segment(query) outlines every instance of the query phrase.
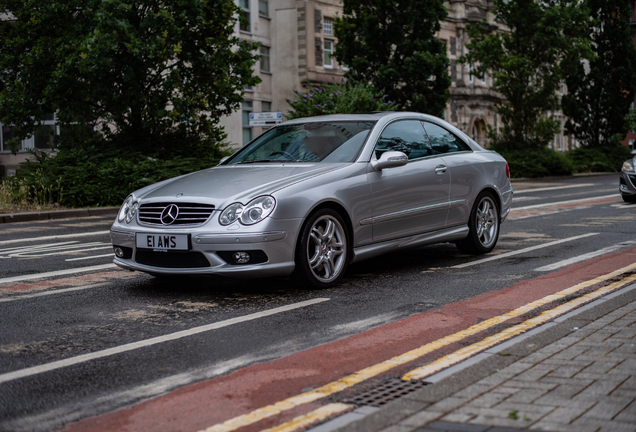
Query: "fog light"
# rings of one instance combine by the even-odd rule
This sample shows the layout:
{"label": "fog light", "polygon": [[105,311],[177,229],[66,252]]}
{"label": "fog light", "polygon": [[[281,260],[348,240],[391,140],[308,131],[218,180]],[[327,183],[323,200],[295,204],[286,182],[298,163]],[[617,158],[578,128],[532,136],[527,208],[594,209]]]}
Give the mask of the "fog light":
{"label": "fog light", "polygon": [[234,261],[238,264],[245,264],[249,262],[250,260],[250,256],[248,253],[244,252],[235,252],[232,257]]}
{"label": "fog light", "polygon": [[122,258],[124,255],[124,251],[119,247],[115,247],[114,250],[116,256],[120,258]]}

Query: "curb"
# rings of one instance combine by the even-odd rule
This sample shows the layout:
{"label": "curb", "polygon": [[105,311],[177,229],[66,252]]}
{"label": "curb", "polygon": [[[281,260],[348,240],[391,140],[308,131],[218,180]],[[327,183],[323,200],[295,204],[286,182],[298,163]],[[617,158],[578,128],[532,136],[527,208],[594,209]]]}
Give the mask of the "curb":
{"label": "curb", "polygon": [[[421,389],[404,396],[378,409],[356,415],[342,416],[307,431],[309,432],[378,432],[386,430],[407,431],[398,424],[403,420],[425,410],[428,406],[465,388],[509,365],[530,355],[540,349],[572,334],[576,328],[581,328],[631,302],[636,301],[636,284],[632,284],[559,317],[553,321],[503,343],[500,347],[505,347],[507,351],[505,355],[493,351],[485,355],[480,354],[426,379],[430,384]],[[466,431],[486,429],[468,428],[475,425],[467,425]],[[413,428],[424,432],[424,427]]]}
{"label": "curb", "polygon": [[69,218],[88,217],[93,216],[116,215],[119,210],[119,207],[105,207],[101,208],[89,208],[83,209],[63,210],[39,212],[32,212],[9,214],[0,214],[0,223],[24,222],[31,221],[48,220]]}

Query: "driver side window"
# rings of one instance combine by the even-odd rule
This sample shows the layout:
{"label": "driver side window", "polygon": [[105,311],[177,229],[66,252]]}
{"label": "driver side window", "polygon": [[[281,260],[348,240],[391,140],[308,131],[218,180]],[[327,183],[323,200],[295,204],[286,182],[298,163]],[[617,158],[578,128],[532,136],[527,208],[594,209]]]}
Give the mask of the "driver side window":
{"label": "driver side window", "polygon": [[376,157],[379,159],[382,153],[389,151],[400,151],[404,153],[408,156],[409,160],[421,157],[427,156],[432,153],[430,144],[420,121],[416,120],[406,120],[394,122],[387,126],[376,143],[375,150]]}

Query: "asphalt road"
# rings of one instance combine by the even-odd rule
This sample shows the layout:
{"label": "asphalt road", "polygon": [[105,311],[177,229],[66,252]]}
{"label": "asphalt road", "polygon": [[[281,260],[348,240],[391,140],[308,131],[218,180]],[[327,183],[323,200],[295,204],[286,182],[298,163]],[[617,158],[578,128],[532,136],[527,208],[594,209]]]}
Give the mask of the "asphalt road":
{"label": "asphalt road", "polygon": [[[268,364],[319,347],[324,347],[374,328],[380,330],[408,318],[485,294],[503,292],[511,286],[536,279],[565,268],[636,247],[636,206],[624,204],[618,193],[618,175],[515,183],[514,210],[502,226],[498,246],[490,255],[477,257],[461,254],[453,244],[442,244],[391,254],[350,266],[343,282],[332,290],[305,291],[286,279],[237,280],[214,277],[194,277],[165,280],[108,267],[113,257],[108,234],[112,217],[99,217],[0,224],[0,430],[46,431],[58,429],[73,422],[135,405],[191,384],[226,377],[245,368]],[[304,388],[258,391],[264,380],[248,380],[227,394],[240,398],[252,393],[249,407],[237,407],[235,412],[217,413],[215,418],[224,419],[324,382],[331,378],[317,375],[303,381]],[[353,359],[348,370],[329,370],[334,377],[349,373],[357,366]],[[77,271],[38,279],[35,275],[65,270]]]}

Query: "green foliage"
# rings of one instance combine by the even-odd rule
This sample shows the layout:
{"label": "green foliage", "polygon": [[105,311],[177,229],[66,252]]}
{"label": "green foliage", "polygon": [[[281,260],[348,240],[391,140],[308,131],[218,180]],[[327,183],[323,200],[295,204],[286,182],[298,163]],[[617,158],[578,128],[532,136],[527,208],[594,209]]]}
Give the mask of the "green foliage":
{"label": "green foliage", "polygon": [[413,0],[401,1],[398,6],[393,0],[343,0],[343,17],[335,20],[335,31],[338,41],[334,55],[336,59],[350,68],[346,76],[360,82],[371,82],[383,94],[388,95],[388,99],[394,102],[399,110],[410,110],[441,116],[449,96],[450,77],[448,72],[449,64],[444,43],[434,35],[440,30],[440,22],[448,15],[442,0]]}
{"label": "green foliage", "polygon": [[165,160],[148,157],[138,152],[122,152],[114,148],[104,149],[89,147],[64,150],[55,155],[45,152],[34,152],[34,159],[26,163],[17,176],[6,180],[4,185],[10,200],[15,203],[19,201],[40,204],[58,203],[70,207],[106,206],[119,206],[130,192],[163,180],[198,170],[215,166],[225,153],[219,150],[190,157],[179,156]]}
{"label": "green foliage", "polygon": [[621,145],[616,145],[612,147],[607,146],[601,147],[590,146],[581,147],[571,151],[566,154],[567,158],[571,161],[576,173],[601,172],[619,172],[624,161],[631,157],[629,148]]}
{"label": "green foliage", "polygon": [[319,87],[307,88],[305,92],[297,92],[297,99],[293,101],[287,101],[292,108],[287,114],[288,119],[320,115],[343,113],[361,113],[379,111],[391,111],[395,110],[395,105],[387,96],[382,94],[370,83],[363,84],[350,81],[345,82],[326,84]]}
{"label": "green foliage", "polygon": [[524,149],[498,150],[501,155],[507,160],[510,168],[511,177],[516,178],[536,178],[550,176],[558,176],[571,175],[574,171],[574,167],[571,161],[564,155],[546,147],[538,147],[540,148]]}
{"label": "green foliage", "polygon": [[141,2],[130,0],[70,0],[59,2],[44,0],[0,0],[0,10],[9,13],[13,19],[0,21],[0,122],[16,125],[13,137],[20,140],[36,131],[45,113],[55,112],[62,134],[56,141],[63,148],[89,147],[105,141],[119,148],[133,148],[143,153],[167,157],[171,155],[207,151],[225,137],[217,121],[239,107],[244,86],[257,84],[260,80],[252,75],[252,67],[257,57],[254,52],[258,45],[241,40],[236,36],[234,26],[239,9],[232,0],[173,0]]}
{"label": "green foliage", "polygon": [[620,141],[631,126],[627,117],[636,92],[636,50],[632,41],[633,31],[630,27],[631,15],[628,2],[621,0],[587,0],[587,4],[593,18],[599,23],[590,30],[596,57],[586,65],[574,56],[571,60],[571,72],[566,79],[568,93],[563,98],[563,112],[569,118],[566,127],[569,133],[576,135],[577,139],[587,146],[598,147],[616,147],[616,141]]}
{"label": "green foliage", "polygon": [[592,58],[587,32],[591,25],[588,10],[577,0],[547,0],[539,2],[532,0],[494,0],[497,21],[505,23],[511,31],[494,32],[485,22],[469,26],[471,42],[466,45],[469,52],[459,60],[474,65],[475,75],[482,75],[487,72],[494,78],[494,89],[504,96],[505,102],[497,103],[497,110],[501,114],[503,126],[499,135],[491,133],[490,138],[501,147],[511,149],[526,149],[543,147],[551,140],[558,129],[558,123],[549,116],[547,112],[559,109],[559,100],[557,94],[572,58]]}

